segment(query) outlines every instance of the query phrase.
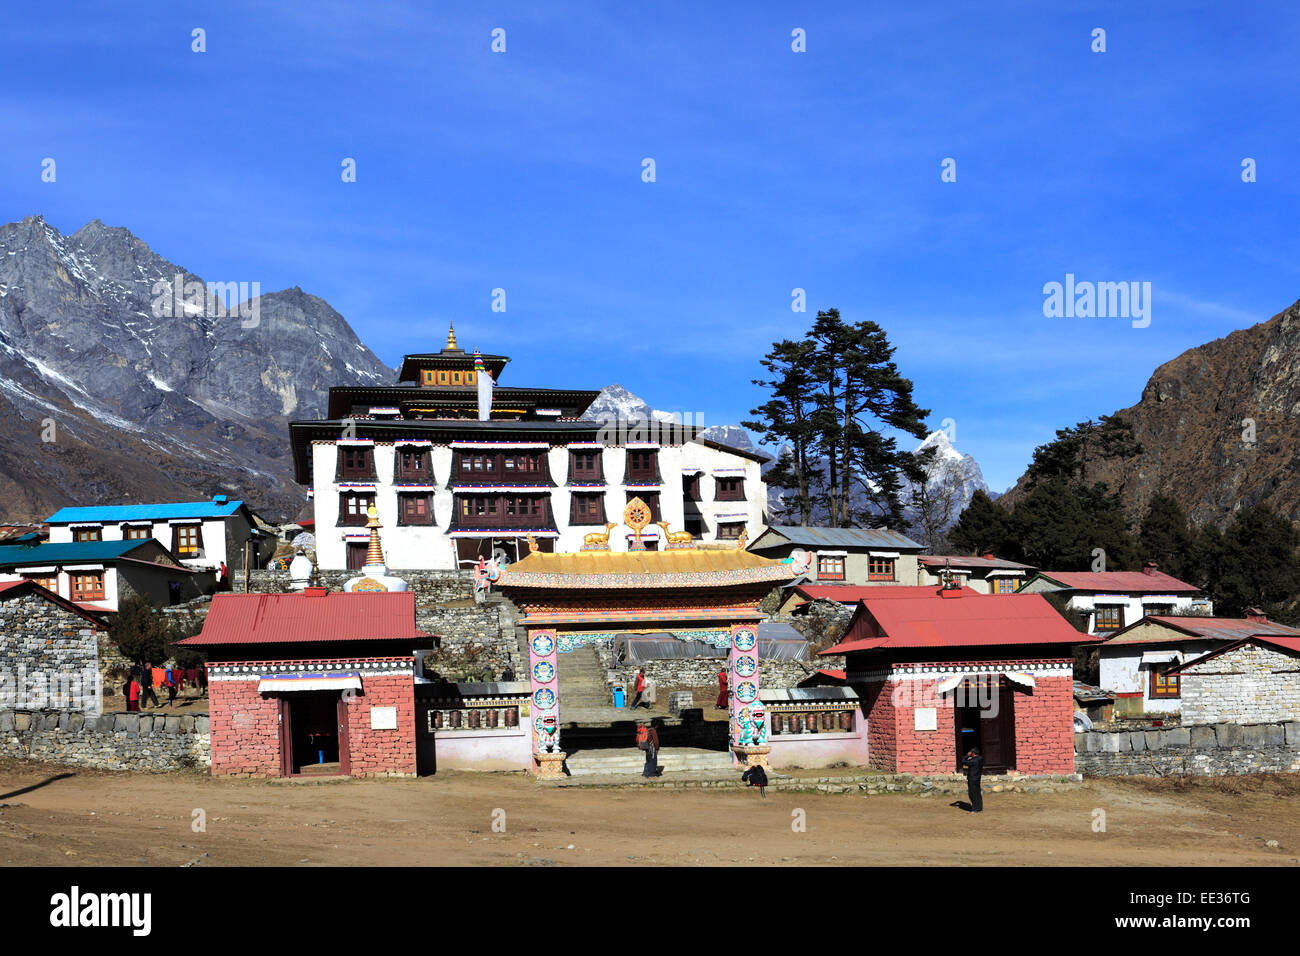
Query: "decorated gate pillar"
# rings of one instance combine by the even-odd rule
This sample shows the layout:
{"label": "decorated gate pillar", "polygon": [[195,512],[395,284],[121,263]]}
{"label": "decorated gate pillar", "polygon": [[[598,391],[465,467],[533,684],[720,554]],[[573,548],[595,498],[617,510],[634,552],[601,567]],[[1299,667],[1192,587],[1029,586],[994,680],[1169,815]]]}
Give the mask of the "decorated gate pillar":
{"label": "decorated gate pillar", "polygon": [[732,625],[730,629],[729,681],[730,744],[737,762],[752,766],[758,764],[766,766],[770,748],[767,743],[768,726],[766,713],[760,699],[761,679],[756,623]]}
{"label": "decorated gate pillar", "polygon": [[557,778],[563,776],[563,762],[566,755],[560,749],[558,691],[558,653],[556,633],[553,629],[529,630],[529,677],[531,689],[532,747],[536,772],[540,778]]}

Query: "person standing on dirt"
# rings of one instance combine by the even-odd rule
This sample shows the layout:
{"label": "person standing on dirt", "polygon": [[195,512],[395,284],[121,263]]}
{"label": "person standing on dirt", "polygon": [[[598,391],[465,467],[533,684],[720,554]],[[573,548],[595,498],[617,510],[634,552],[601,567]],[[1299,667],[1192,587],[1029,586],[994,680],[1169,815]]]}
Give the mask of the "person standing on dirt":
{"label": "person standing on dirt", "polygon": [[634,687],[635,694],[632,705],[633,709],[644,704],[642,698],[646,685],[646,681],[644,668],[640,668],[635,680]]}
{"label": "person standing on dirt", "polygon": [[128,712],[138,712],[140,709],[140,685],[137,677],[133,674],[129,679],[127,694],[127,706]]}
{"label": "person standing on dirt", "polygon": [[142,662],[139,666],[141,694],[140,699],[141,710],[151,700],[154,707],[160,707],[161,703],[153,687],[152,669]]}
{"label": "person standing on dirt", "polygon": [[720,668],[718,675],[719,690],[715,705],[717,709],[727,709],[728,703],[728,682],[726,668]]}
{"label": "person standing on dirt", "polygon": [[659,740],[656,728],[648,722],[643,722],[637,728],[637,746],[645,752],[645,763],[643,769],[643,777],[650,778],[658,776],[660,772],[657,762],[657,754],[659,747]]}
{"label": "person standing on dirt", "polygon": [[972,748],[963,759],[963,766],[966,770],[971,811],[975,813],[982,812],[982,770],[984,763],[984,759],[977,748]]}

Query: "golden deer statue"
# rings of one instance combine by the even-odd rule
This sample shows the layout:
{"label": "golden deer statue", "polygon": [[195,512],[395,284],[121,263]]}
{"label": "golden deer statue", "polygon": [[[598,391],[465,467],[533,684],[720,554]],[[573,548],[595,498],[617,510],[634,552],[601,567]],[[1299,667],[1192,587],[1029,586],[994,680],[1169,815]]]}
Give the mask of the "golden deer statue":
{"label": "golden deer statue", "polygon": [[656,524],[662,528],[668,544],[681,545],[691,545],[694,540],[693,535],[687,531],[670,531],[667,522],[656,522]]}
{"label": "golden deer statue", "polygon": [[606,523],[604,533],[595,532],[587,533],[584,537],[584,544],[588,546],[608,546],[610,533],[612,529],[617,526],[613,523]]}

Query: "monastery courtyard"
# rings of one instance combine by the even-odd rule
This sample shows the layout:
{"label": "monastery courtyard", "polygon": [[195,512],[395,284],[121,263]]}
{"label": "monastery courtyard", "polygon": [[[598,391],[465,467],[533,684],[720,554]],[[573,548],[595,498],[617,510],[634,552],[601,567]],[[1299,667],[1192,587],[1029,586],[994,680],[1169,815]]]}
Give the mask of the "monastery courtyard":
{"label": "monastery courtyard", "polygon": [[[755,790],[629,786],[616,789],[548,786],[520,774],[444,773],[431,778],[284,782],[250,779],[216,779],[201,773],[154,775],[94,771],[0,759],[0,864],[97,866],[374,865],[918,865],[1298,865],[1300,854],[1300,781],[1293,777],[1181,780],[1141,778],[1090,780],[1063,793],[986,793],[984,814],[975,817],[956,807],[952,795],[832,793],[770,790],[764,800]],[[1092,831],[1097,810],[1105,810],[1105,833]],[[195,833],[191,824],[201,813],[207,830]],[[791,827],[802,816],[805,832]]]}

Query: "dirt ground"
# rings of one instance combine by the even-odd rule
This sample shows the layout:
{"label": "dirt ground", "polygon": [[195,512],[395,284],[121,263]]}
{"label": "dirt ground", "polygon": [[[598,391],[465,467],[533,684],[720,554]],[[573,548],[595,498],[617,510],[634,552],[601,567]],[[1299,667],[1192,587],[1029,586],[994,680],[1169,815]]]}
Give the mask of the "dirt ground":
{"label": "dirt ground", "polygon": [[[200,774],[116,774],[0,759],[0,865],[89,865],[229,866],[234,865],[773,865],[1298,865],[1300,848],[1300,780],[1286,776],[1192,781],[1133,779],[1088,782],[1076,791],[1053,794],[986,794],[984,814],[973,816],[951,805],[951,797],[770,792],[764,801],[755,790],[551,789],[522,775],[449,773],[421,780],[351,780],[288,782],[216,779]],[[1105,812],[1105,832],[1093,832],[1098,809]],[[201,811],[206,830],[192,828]]]}

